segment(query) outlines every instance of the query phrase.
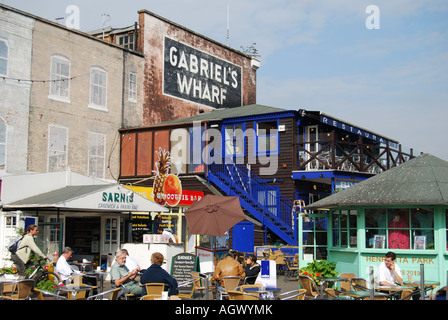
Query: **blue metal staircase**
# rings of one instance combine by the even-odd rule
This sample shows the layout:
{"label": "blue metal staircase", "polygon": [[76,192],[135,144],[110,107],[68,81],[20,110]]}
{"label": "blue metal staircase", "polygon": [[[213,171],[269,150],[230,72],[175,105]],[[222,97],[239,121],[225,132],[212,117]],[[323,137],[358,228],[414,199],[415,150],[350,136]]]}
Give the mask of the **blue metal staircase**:
{"label": "blue metal staircase", "polygon": [[269,229],[290,245],[297,245],[297,241],[295,229],[296,214],[293,211],[294,203],[279,192],[278,188],[270,186],[246,167],[245,165],[239,164],[223,159],[224,163],[220,164],[213,163],[207,166],[207,175],[208,181],[213,183],[225,193],[230,196],[238,196],[242,207]]}

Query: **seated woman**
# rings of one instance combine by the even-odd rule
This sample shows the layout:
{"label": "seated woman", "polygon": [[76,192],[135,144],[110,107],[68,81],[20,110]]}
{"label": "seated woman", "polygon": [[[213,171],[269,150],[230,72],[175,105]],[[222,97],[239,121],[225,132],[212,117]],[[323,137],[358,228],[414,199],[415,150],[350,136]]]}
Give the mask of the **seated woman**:
{"label": "seated woman", "polygon": [[166,271],[161,267],[162,263],[163,263],[164,257],[160,252],[154,252],[151,257],[151,266],[145,271],[141,277],[140,281],[143,286],[142,291],[142,296],[146,295],[146,288],[145,283],[165,283],[165,292],[168,288],[168,295],[174,295],[178,294],[178,284],[176,280]]}

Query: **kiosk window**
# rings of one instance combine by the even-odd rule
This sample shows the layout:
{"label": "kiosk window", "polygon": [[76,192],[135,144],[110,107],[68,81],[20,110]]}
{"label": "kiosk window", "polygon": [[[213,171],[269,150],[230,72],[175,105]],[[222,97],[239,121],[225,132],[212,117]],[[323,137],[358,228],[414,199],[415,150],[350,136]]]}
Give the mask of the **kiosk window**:
{"label": "kiosk window", "polygon": [[303,217],[302,235],[303,253],[304,254],[303,259],[306,260],[311,260],[315,259],[318,260],[327,259],[327,217]]}
{"label": "kiosk window", "polygon": [[342,210],[333,212],[332,216],[333,234],[333,247],[346,247],[350,248],[357,247],[357,210]]}
{"label": "kiosk window", "polygon": [[401,209],[367,209],[365,212],[366,248],[413,249],[419,250],[434,249],[434,214],[433,209],[415,208],[405,208]]}
{"label": "kiosk window", "polygon": [[446,248],[448,252],[448,209],[445,210],[446,215],[445,215],[446,231]]}

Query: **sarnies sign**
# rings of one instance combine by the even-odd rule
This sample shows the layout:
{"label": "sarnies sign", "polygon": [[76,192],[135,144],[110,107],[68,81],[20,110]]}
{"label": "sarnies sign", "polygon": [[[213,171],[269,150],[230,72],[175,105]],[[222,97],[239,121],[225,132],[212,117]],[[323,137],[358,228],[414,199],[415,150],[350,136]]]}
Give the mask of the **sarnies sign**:
{"label": "sarnies sign", "polygon": [[237,107],[242,105],[242,68],[227,61],[218,58],[172,39],[165,37],[164,58],[164,94],[169,95],[217,108],[228,107]]}

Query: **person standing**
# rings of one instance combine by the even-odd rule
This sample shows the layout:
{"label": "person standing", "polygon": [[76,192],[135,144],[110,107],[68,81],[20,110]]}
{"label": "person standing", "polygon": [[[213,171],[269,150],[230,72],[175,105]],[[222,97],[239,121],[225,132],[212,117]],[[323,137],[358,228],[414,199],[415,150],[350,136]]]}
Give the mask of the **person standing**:
{"label": "person standing", "polygon": [[17,267],[18,271],[18,275],[24,277],[26,276],[26,265],[30,259],[30,257],[32,250],[36,254],[45,259],[49,260],[49,258],[43,254],[41,250],[37,246],[34,241],[34,237],[38,235],[39,229],[37,225],[29,225],[27,229],[23,234],[23,237],[17,249],[16,253],[11,253],[11,259]]}
{"label": "person standing", "polygon": [[391,286],[396,285],[397,282],[400,286],[403,282],[401,275],[401,270],[399,266],[395,262],[396,258],[396,254],[393,252],[387,252],[385,256],[385,261],[381,262],[378,268],[378,281],[380,286]]}

